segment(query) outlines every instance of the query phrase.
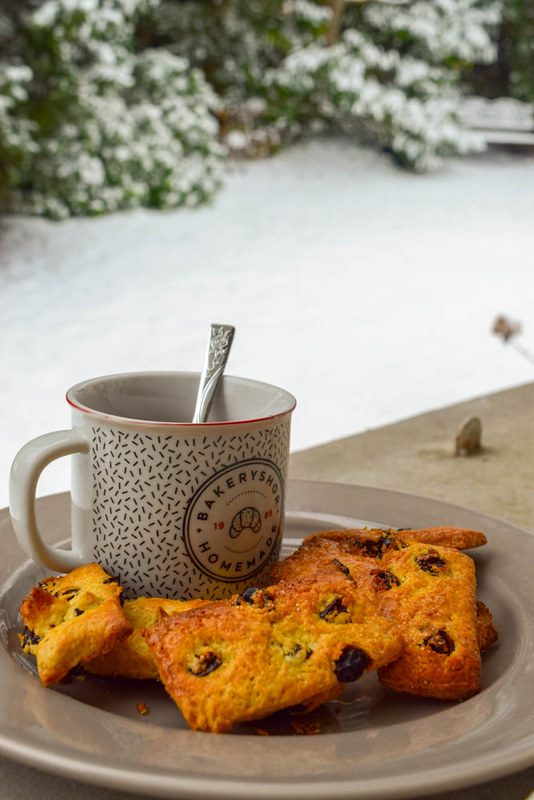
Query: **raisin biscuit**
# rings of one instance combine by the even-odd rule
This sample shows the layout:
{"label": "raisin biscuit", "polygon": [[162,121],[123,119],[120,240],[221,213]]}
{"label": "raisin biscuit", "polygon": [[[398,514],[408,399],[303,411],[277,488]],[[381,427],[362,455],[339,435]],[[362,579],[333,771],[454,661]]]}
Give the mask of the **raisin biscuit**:
{"label": "raisin biscuit", "polygon": [[271,577],[274,581],[296,578],[316,568],[318,560],[321,564],[335,558],[339,560],[349,556],[376,559],[381,560],[388,552],[400,549],[411,543],[420,541],[435,545],[453,547],[457,549],[470,549],[480,546],[486,542],[486,537],[482,533],[462,528],[441,527],[416,530],[372,529],[355,529],[324,531],[305,538],[299,548],[283,561],[275,564],[271,572]]}
{"label": "raisin biscuit", "polygon": [[354,548],[360,546],[365,554],[374,555],[373,548],[374,541],[378,545],[386,539],[393,539],[400,543],[420,542],[463,550],[476,548],[483,545],[488,541],[484,533],[466,528],[446,526],[417,529],[374,529],[368,528],[324,531],[310,536],[303,540],[303,544],[318,538],[326,538],[339,541],[349,540]]}
{"label": "raisin biscuit", "polygon": [[124,614],[133,629],[130,635],[122,639],[106,654],[84,664],[84,667],[88,672],[102,676],[123,677],[137,679],[159,679],[158,668],[146,641],[142,634],[144,630],[157,622],[170,616],[184,612],[207,602],[202,600],[183,601],[170,599],[141,597],[133,600],[126,600],[123,607]]}
{"label": "raisin biscuit", "polygon": [[230,600],[216,601],[158,623],[143,632],[157,662],[162,681],[192,729],[221,733],[229,731],[235,723],[264,717],[280,709],[300,705],[309,710],[341,693],[346,684],[400,656],[402,644],[393,627],[365,597],[356,594],[351,579],[339,572],[321,574],[291,582],[282,582],[266,589],[249,589]]}
{"label": "raisin biscuit", "polygon": [[338,571],[350,577],[359,591],[375,602],[379,610],[395,623],[404,641],[404,652],[399,661],[379,671],[379,678],[392,689],[447,699],[457,699],[475,693],[480,687],[480,650],[495,640],[496,633],[489,611],[477,611],[474,563],[468,556],[452,548],[444,548],[416,542],[409,544],[402,542],[395,536],[382,532],[379,536],[354,542],[353,537],[309,537],[294,554],[273,567],[272,578],[291,581],[299,576],[312,575],[318,570]]}
{"label": "raisin biscuit", "polygon": [[[402,657],[377,671],[381,682],[394,690],[443,699],[462,699],[479,691],[481,676],[480,645],[487,646],[494,629],[486,614],[477,615],[475,566],[471,558],[458,550],[414,542],[406,545],[386,535],[369,544],[345,547],[343,552],[335,551],[333,540],[323,540],[318,548],[321,567],[336,568],[351,577],[360,590],[375,601],[380,612],[395,624],[404,641]],[[307,552],[306,563],[312,565],[314,558],[312,552]]]}
{"label": "raisin biscuit", "polygon": [[[293,580],[323,570],[339,571],[351,576],[357,585],[358,589],[372,598],[379,592],[398,584],[398,578],[387,567],[387,554],[392,546],[391,539],[383,541],[374,558],[369,558],[370,547],[363,550],[357,548],[355,555],[348,540],[311,537],[283,561],[276,563],[271,571],[272,580]],[[491,611],[481,602],[477,600],[477,638],[480,651],[486,649],[498,640],[498,632],[493,623]]]}
{"label": "raisin biscuit", "polygon": [[45,687],[59,681],[75,666],[104,654],[113,648],[116,643],[133,631],[122,610],[121,601],[122,590],[115,578],[110,576],[97,564],[90,564],[75,569],[65,576],[48,578],[35,587],[20,605],[20,615],[25,626],[25,630],[20,639],[24,651],[36,656],[39,678]]}
{"label": "raisin biscuit", "polygon": [[454,549],[414,543],[402,549],[388,552],[383,565],[389,578],[376,594],[378,605],[383,614],[395,624],[402,633],[404,644],[403,654],[396,662],[379,669],[379,679],[385,685],[397,691],[449,700],[466,698],[481,690],[481,660],[478,640],[475,565],[470,557]]}

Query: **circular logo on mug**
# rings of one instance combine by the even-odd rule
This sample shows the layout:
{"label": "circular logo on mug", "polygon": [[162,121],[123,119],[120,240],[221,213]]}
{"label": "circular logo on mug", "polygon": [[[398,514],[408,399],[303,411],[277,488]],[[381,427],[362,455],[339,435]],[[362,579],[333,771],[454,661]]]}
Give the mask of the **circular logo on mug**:
{"label": "circular logo on mug", "polygon": [[283,490],[282,477],[276,465],[267,459],[249,459],[230,466],[217,473],[200,486],[188,504],[184,522],[184,539],[189,556],[201,572],[219,581],[233,582],[250,579],[265,567],[279,542],[281,510],[283,506]]}

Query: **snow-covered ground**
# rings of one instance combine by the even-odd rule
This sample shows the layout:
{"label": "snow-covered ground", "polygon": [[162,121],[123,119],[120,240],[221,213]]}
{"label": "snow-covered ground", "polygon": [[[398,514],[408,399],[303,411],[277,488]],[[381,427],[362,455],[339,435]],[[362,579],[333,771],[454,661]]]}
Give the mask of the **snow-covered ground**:
{"label": "snow-covered ground", "polygon": [[[491,391],[534,380],[534,365],[490,332],[495,315],[502,312],[523,323],[522,347],[534,350],[534,157],[490,153],[474,158],[449,161],[441,172],[421,177],[400,171],[386,158],[342,140],[323,140],[299,145],[271,159],[234,166],[213,206],[196,211],[154,212],[144,211],[56,223],[39,219],[9,218],[0,219],[0,416],[3,432],[0,453],[0,506],[6,506],[9,466],[18,448],[31,437],[70,425],[64,390],[89,376],[133,370],[200,369],[210,322],[233,323],[237,330],[227,372],[276,383],[296,394],[292,447],[296,450]],[[40,482],[39,495],[68,489],[68,464],[66,459],[47,468]]]}

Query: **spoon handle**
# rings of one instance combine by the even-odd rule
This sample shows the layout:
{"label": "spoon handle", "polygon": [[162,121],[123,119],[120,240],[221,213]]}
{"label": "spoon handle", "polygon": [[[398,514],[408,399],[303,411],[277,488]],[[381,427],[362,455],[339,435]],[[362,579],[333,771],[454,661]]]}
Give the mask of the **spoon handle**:
{"label": "spoon handle", "polygon": [[200,379],[195,410],[193,418],[194,423],[204,422],[208,415],[211,403],[223,372],[230,352],[235,330],[234,326],[221,324],[211,324],[210,333],[203,370]]}

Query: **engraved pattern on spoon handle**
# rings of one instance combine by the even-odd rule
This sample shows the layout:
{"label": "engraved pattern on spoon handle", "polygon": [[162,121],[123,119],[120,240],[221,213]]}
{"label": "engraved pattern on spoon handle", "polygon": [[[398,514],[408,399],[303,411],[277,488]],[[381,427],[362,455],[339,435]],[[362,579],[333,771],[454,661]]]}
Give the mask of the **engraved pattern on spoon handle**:
{"label": "engraved pattern on spoon handle", "polygon": [[235,330],[234,326],[219,324],[212,324],[210,330],[210,336],[203,369],[200,380],[193,422],[198,423],[206,420],[214,394],[224,370],[229,354]]}

